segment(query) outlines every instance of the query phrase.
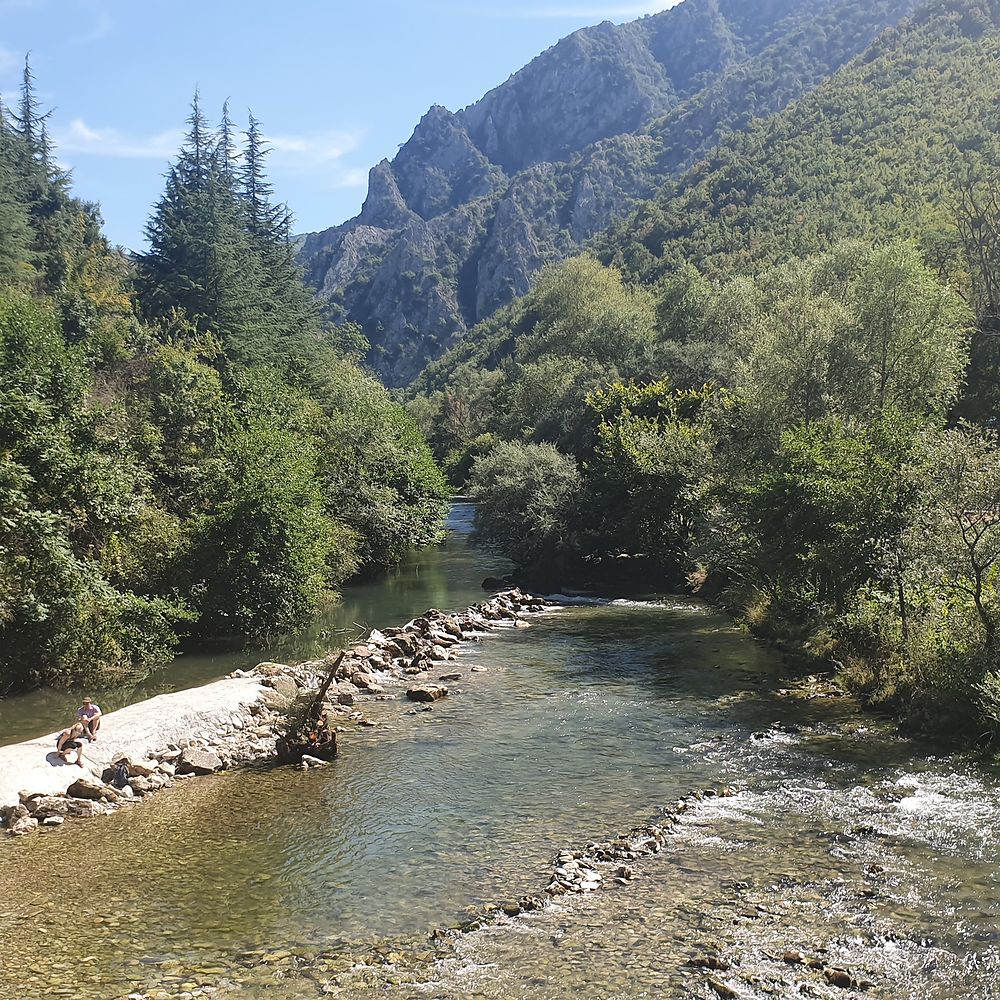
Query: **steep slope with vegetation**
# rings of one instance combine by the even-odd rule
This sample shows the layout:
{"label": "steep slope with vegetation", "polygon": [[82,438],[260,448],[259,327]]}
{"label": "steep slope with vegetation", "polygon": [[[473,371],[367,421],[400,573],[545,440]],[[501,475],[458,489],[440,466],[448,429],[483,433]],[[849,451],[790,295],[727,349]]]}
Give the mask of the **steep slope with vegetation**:
{"label": "steep slope with vegetation", "polygon": [[134,263],[101,237],[98,210],[75,199],[46,139],[45,123],[27,70],[18,110],[0,116],[0,692],[40,684],[135,675],[167,659],[183,634],[231,638],[299,627],[338,584],[362,567],[392,564],[410,546],[438,536],[445,485],[414,423],[349,356],[350,331],[330,335],[301,279],[289,237],[289,212],[273,202],[263,167],[266,149],[252,118],[241,155],[227,112],[218,131],[208,128],[196,99],[187,137],[149,224],[150,252]]}
{"label": "steep slope with vegetation", "polygon": [[441,356],[459,334],[531,288],[539,268],[574,254],[583,242],[619,219],[732,129],[741,128],[754,117],[773,114],[815,86],[915,8],[917,0],[774,0],[765,4],[746,4],[739,0],[689,0],[662,13],[620,26],[607,23],[571,34],[471,107],[456,114],[432,107],[392,162],[382,162],[371,171],[368,196],[360,215],[344,225],[303,238],[301,253],[310,280],[341,321],[358,322],[373,347],[369,360],[391,385],[408,382],[428,360]]}
{"label": "steep slope with vegetation", "polygon": [[467,479],[481,501],[481,532],[552,583],[639,566],[641,581],[693,585],[718,595],[760,634],[790,643],[807,656],[839,664],[844,682],[922,725],[970,742],[1000,734],[1000,454],[996,437],[1000,262],[1000,159],[996,144],[1000,5],[994,0],[937,0],[792,108],[731,138],[601,243],[603,262],[584,256],[548,270],[531,293],[486,321],[418,379],[410,407],[456,482]]}

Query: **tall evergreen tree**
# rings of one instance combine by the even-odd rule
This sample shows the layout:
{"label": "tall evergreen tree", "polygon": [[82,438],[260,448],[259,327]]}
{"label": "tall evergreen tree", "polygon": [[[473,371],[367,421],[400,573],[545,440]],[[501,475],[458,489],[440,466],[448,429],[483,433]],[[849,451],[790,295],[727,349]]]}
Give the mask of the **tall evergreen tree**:
{"label": "tall evergreen tree", "polygon": [[[226,134],[213,137],[207,125],[196,91],[187,124],[189,128],[177,159],[168,172],[165,189],[146,228],[151,250],[142,260],[139,285],[144,309],[149,316],[165,316],[177,309],[183,310],[200,331],[218,334],[227,342],[238,342],[251,337],[260,321],[260,266],[243,227]],[[226,112],[223,128],[231,130]]]}
{"label": "tall evergreen tree", "polygon": [[273,190],[267,179],[265,164],[269,149],[260,129],[260,123],[250,111],[244,146],[241,174],[241,191],[246,215],[248,235],[261,260],[264,276],[269,331],[273,348],[288,354],[306,356],[315,351],[320,329],[320,314],[313,298],[305,286],[292,241],[292,217],[287,205],[272,203]]}
{"label": "tall evergreen tree", "polygon": [[52,111],[42,111],[35,92],[35,82],[27,57],[23,71],[19,105],[16,113],[11,115],[12,125],[8,134],[15,190],[25,210],[30,234],[29,261],[35,265],[49,289],[56,289],[65,278],[73,254],[100,238],[97,208],[72,197],[70,193],[70,175],[58,165],[53,155],[46,125]]}
{"label": "tall evergreen tree", "polygon": [[0,282],[15,282],[29,270],[31,232],[25,203],[20,194],[17,171],[15,138],[4,106],[0,101]]}

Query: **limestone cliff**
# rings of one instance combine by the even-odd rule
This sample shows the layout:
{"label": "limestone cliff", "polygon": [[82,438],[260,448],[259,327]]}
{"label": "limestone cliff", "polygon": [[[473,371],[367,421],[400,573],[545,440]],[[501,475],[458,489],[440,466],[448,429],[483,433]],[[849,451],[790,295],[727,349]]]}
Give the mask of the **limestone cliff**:
{"label": "limestone cliff", "polygon": [[879,32],[904,18],[918,5],[914,0],[687,0],[670,10],[619,26],[608,22],[570,34],[470,107],[456,113],[432,106],[393,160],[371,168],[368,196],[359,215],[340,226],[302,237],[301,256],[308,278],[337,319],[359,323],[372,345],[370,362],[389,384],[405,384],[430,360],[439,356],[467,329],[528,289],[540,267],[576,252],[584,242],[619,219],[726,135],[756,117],[780,111],[867,47]]}

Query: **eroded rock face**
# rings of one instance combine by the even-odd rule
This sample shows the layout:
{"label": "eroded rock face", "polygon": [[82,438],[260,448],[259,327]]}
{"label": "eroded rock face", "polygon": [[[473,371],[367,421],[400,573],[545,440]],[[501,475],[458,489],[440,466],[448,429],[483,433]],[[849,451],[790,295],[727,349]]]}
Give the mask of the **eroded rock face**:
{"label": "eroded rock face", "polygon": [[[472,326],[530,289],[540,268],[578,252],[584,242],[624,216],[717,143],[726,130],[740,128],[754,117],[777,113],[867,47],[879,32],[912,13],[920,0],[888,0],[859,17],[837,16],[843,0],[774,0],[750,5],[741,0],[690,0],[669,10],[625,25],[602,24],[577,31],[553,46],[473,105],[456,113],[432,106],[395,157],[372,168],[367,199],[356,219],[301,239],[300,258],[320,299],[338,304],[339,320],[358,322],[374,348],[368,360],[390,385],[404,385]],[[827,27],[824,44],[817,44],[808,24],[822,18]]]}

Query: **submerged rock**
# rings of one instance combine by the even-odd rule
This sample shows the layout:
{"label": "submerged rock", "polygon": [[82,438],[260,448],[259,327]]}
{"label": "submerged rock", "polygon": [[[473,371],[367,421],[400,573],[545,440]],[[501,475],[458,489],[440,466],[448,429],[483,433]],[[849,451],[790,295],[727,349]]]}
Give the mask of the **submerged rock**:
{"label": "submerged rock", "polygon": [[442,685],[432,684],[420,685],[409,688],[406,692],[406,697],[411,700],[421,702],[430,702],[438,700],[444,697],[448,694],[448,688]]}

